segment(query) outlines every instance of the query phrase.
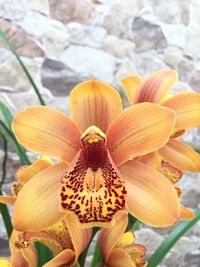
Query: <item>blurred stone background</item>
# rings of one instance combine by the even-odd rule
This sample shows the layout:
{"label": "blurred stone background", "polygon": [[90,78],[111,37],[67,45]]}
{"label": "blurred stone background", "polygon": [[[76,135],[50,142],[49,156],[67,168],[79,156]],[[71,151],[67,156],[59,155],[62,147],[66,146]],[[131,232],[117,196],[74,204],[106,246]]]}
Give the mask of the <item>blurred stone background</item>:
{"label": "blurred stone background", "polygon": [[[119,89],[123,95],[120,80],[124,75],[138,74],[144,77],[154,71],[169,68],[175,69],[179,72],[180,78],[173,90],[173,94],[182,91],[193,91],[200,92],[200,0],[170,0],[166,1],[158,0],[80,0],[0,0],[0,28],[5,31],[31,73],[48,105],[69,113],[69,95],[71,88],[79,82],[86,79],[98,79],[110,83]],[[21,68],[13,55],[1,42],[0,47],[0,98],[14,113],[28,106],[38,104],[37,99]],[[182,238],[167,256],[160,266],[165,267],[200,267],[200,222]],[[200,176],[196,174],[186,174],[181,183],[184,192],[183,203],[193,209],[200,207]],[[138,241],[144,242],[147,246],[149,255],[154,251],[163,239],[168,230],[153,229],[143,226],[137,233]],[[7,169],[7,178],[3,189],[5,193],[9,193],[10,184],[13,180],[15,171],[19,165],[18,158],[10,148]],[[0,218],[0,255],[8,255],[6,236],[1,217]],[[193,129],[184,139],[200,147],[200,129]],[[3,151],[0,150],[0,162],[3,157]]]}

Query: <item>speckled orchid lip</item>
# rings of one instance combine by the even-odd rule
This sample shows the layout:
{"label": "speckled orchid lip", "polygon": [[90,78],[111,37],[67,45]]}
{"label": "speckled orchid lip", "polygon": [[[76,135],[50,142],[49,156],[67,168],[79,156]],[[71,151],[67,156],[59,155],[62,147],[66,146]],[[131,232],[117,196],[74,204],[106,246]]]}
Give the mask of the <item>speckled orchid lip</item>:
{"label": "speckled orchid lip", "polygon": [[[59,162],[36,175],[20,190],[15,204],[13,221],[16,230],[27,231],[42,230],[58,222],[65,217],[75,215],[81,228],[101,225],[106,227],[110,224],[115,213],[120,210],[127,210],[136,217],[150,225],[159,226],[166,226],[174,224],[180,218],[180,207],[175,189],[162,175],[151,168],[132,159],[156,150],[163,146],[169,139],[175,122],[175,114],[171,109],[150,103],[142,103],[126,109],[122,111],[122,102],[119,94],[111,85],[97,81],[91,80],[78,84],[72,91],[70,97],[70,108],[72,119],[68,118],[65,114],[49,107],[35,106],[18,113],[13,120],[13,130],[18,140],[25,148],[38,153],[58,158]],[[171,196],[171,202],[167,201]],[[144,184],[144,180],[149,181]]]}
{"label": "speckled orchid lip", "polygon": [[173,96],[168,95],[168,93],[178,79],[178,73],[174,70],[162,70],[153,73],[143,80],[138,76],[129,76],[122,79],[122,84],[125,90],[130,103],[130,104],[134,104],[147,102],[156,103],[174,110],[176,114],[176,120],[172,134],[168,143],[159,150],[159,154],[173,165],[182,170],[192,172],[200,172],[200,156],[193,149],[176,139],[184,134],[186,130],[200,125],[200,94],[191,92],[186,92]]}

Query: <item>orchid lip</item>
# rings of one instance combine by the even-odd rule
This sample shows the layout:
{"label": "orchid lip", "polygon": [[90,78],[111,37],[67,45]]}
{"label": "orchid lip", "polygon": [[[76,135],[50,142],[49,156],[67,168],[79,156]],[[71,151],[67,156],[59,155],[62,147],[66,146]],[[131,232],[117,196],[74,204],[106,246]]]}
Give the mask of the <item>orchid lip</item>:
{"label": "orchid lip", "polygon": [[94,126],[91,126],[82,134],[81,139],[82,148],[75,157],[66,174],[63,176],[60,196],[62,209],[75,212],[74,213],[78,216],[80,223],[103,222],[111,222],[114,214],[119,210],[125,209],[126,201],[126,191],[124,181],[121,179],[120,174],[111,158],[108,150],[106,147],[106,136],[100,129]]}

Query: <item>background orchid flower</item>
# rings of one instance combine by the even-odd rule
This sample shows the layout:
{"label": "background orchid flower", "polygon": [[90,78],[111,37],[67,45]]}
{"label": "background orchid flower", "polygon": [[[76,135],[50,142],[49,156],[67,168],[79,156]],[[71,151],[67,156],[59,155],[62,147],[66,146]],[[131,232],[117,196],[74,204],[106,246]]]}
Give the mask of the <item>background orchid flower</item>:
{"label": "background orchid flower", "polygon": [[65,114],[54,109],[42,106],[31,107],[17,114],[13,122],[13,130],[19,142],[29,150],[58,158],[59,162],[35,176],[20,190],[15,204],[13,221],[16,229],[23,231],[36,231],[44,229],[75,213],[81,227],[104,226],[109,226],[115,213],[120,210],[128,209],[131,214],[150,225],[157,226],[168,226],[176,223],[180,216],[180,207],[175,189],[167,179],[158,172],[141,163],[136,163],[132,166],[125,164],[129,159],[149,153],[162,147],[168,140],[174,127],[175,115],[171,109],[150,103],[139,104],[122,111],[122,102],[119,94],[112,86],[98,81],[87,81],[77,85],[72,91],[70,97],[70,107],[72,119],[68,118]]}
{"label": "background orchid flower", "polygon": [[147,266],[147,261],[143,258],[145,257],[146,249],[144,245],[135,243],[135,235],[131,232],[125,232],[127,225],[128,221],[127,214],[118,212],[118,217],[116,221],[116,225],[114,227],[102,229],[99,236],[99,240],[100,248],[104,264],[109,267],[122,267],[126,266],[133,267],[143,267]]}
{"label": "background orchid flower", "polygon": [[[161,157],[157,151],[137,158],[138,161],[153,167],[154,168],[161,173],[173,184],[175,189],[176,189],[179,199],[182,197],[183,193],[179,186],[176,184],[179,182],[183,175],[183,171],[175,167]],[[183,220],[190,220],[194,218],[194,214],[192,211],[181,204],[181,215],[180,219]]]}
{"label": "background orchid flower", "polygon": [[29,181],[32,178],[38,173],[47,168],[51,166],[53,163],[49,157],[45,156],[38,158],[35,162],[28,166],[21,166],[18,170],[16,174],[16,176],[17,182],[14,182],[12,185],[12,196],[2,195],[0,195],[0,203],[13,205],[15,202],[18,194],[21,189],[25,183]]}
{"label": "background orchid flower", "polygon": [[122,83],[125,89],[128,99],[131,104],[134,104],[146,102],[158,103],[162,106],[168,107],[176,112],[176,121],[173,133],[169,141],[166,145],[159,149],[159,154],[165,159],[173,165],[182,170],[192,172],[196,172],[200,171],[200,158],[199,154],[195,152],[192,148],[178,140],[176,138],[182,135],[186,130],[200,125],[200,94],[187,92],[185,93],[181,93],[175,96],[171,96],[171,97],[167,95],[170,90],[173,86],[178,78],[177,72],[173,70],[163,70],[154,73],[149,76],[143,80],[138,76],[132,76],[126,77],[122,79]]}

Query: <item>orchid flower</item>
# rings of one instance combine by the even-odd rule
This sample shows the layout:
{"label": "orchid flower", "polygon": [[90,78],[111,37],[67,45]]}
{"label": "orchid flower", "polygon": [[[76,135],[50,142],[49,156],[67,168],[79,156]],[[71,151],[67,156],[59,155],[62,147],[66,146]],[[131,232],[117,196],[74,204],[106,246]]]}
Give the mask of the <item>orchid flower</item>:
{"label": "orchid flower", "polygon": [[[14,229],[9,242],[11,253],[11,259],[0,258],[0,266],[27,267],[37,267],[38,257],[34,242],[39,241],[48,247],[54,253],[54,258],[43,266],[48,267],[59,267],[64,265],[68,267],[74,266],[78,258],[78,257],[87,246],[91,237],[91,229],[84,229],[82,230],[77,227],[77,219],[71,215],[67,222],[61,221],[53,225],[48,229],[35,232],[19,232]],[[18,169],[16,176],[18,183],[13,184],[13,192],[14,196],[0,196],[0,203],[10,204],[14,204],[20,191],[26,183],[39,173],[53,165],[53,163],[50,158],[43,156],[35,161],[34,163],[29,166],[23,166]]]}
{"label": "orchid flower", "polygon": [[117,218],[115,227],[107,228],[102,229],[100,233],[99,238],[100,249],[102,256],[104,265],[108,267],[122,267],[126,266],[133,267],[143,267],[147,266],[147,262],[144,258],[146,251],[145,245],[135,243],[135,235],[131,232],[125,232],[127,225],[128,219],[126,213],[118,213],[118,218]]}
{"label": "orchid flower", "polygon": [[162,70],[152,74],[143,80],[138,76],[129,76],[122,79],[122,83],[125,89],[129,102],[134,105],[138,103],[150,102],[159,104],[164,107],[167,107],[175,111],[176,115],[176,120],[173,133],[172,133],[168,143],[158,150],[159,154],[170,163],[179,169],[191,172],[200,172],[200,156],[189,146],[176,139],[184,134],[186,130],[200,125],[200,94],[189,92],[182,93],[172,96],[167,95],[170,90],[178,79],[178,75],[176,71],[172,70]]}
{"label": "orchid flower", "polygon": [[61,112],[51,108],[42,106],[35,106],[18,113],[13,120],[13,130],[18,140],[26,149],[57,158],[58,162],[35,176],[22,187],[15,203],[13,219],[14,227],[19,231],[35,231],[42,230],[72,215],[76,215],[81,229],[95,226],[109,227],[112,222],[113,217],[118,211],[127,210],[133,215],[149,225],[163,227],[175,224],[180,219],[180,206],[176,192],[172,184],[162,175],[154,169],[139,162],[129,165],[129,160],[156,150],[164,146],[172,133],[175,121],[175,112],[168,108],[150,103],[144,103],[122,110],[122,101],[116,89],[105,83],[91,80],[78,84],[72,91],[70,97],[70,103],[71,119]]}

